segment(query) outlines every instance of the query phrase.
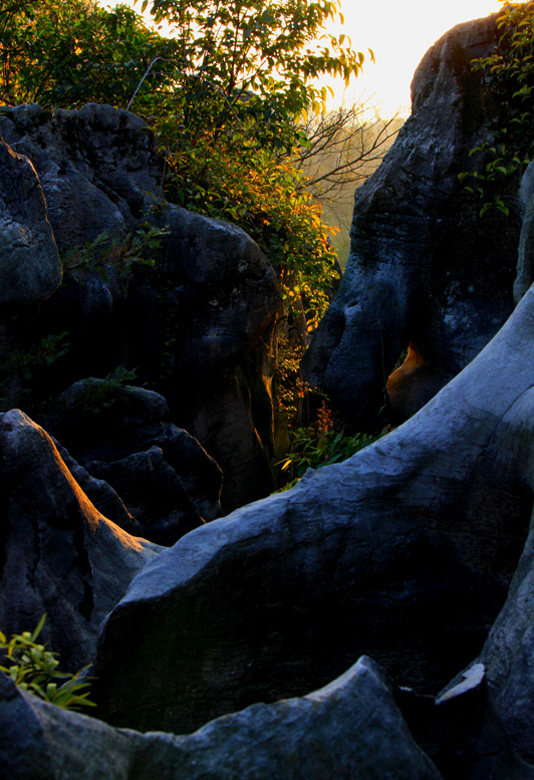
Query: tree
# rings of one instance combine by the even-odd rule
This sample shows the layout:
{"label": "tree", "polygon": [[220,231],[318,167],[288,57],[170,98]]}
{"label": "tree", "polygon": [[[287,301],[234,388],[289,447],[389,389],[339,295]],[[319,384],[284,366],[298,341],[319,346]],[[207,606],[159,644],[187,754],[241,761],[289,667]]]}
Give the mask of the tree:
{"label": "tree", "polygon": [[[109,13],[91,0],[0,0],[0,103],[6,105],[37,102],[44,108],[60,107],[77,108],[90,101],[103,102],[125,107],[139,81],[140,75],[156,56],[173,56],[173,44],[147,28],[133,10],[121,5]],[[164,87],[166,74],[153,73],[148,81],[145,95],[139,97],[138,107],[141,113],[150,110],[153,94]]]}
{"label": "tree", "polygon": [[[173,37],[177,44],[177,55],[173,63],[159,63],[163,67],[170,66],[182,88],[184,126],[191,132],[212,133],[217,140],[230,128],[234,136],[236,122],[246,138],[263,147],[267,144],[273,148],[290,150],[302,135],[293,121],[305,110],[318,110],[326,99],[327,89],[314,84],[313,79],[325,74],[344,76],[347,85],[352,76],[358,76],[365,58],[364,53],[352,50],[349,39],[342,35],[338,37],[324,33],[324,24],[339,15],[339,0],[283,0],[231,0],[223,3],[218,0],[152,0],[151,11],[156,22],[164,20],[173,26]],[[143,0],[141,8],[147,8],[148,0]]]}
{"label": "tree", "polygon": [[377,168],[396,136],[402,124],[402,119],[395,117],[382,119],[368,103],[357,103],[349,107],[342,106],[334,110],[307,117],[303,128],[307,138],[307,143],[298,149],[295,165],[306,177],[305,185],[317,201],[324,203],[340,197],[348,184],[351,190],[367,179]]}
{"label": "tree", "polygon": [[503,195],[503,182],[507,176],[514,190],[514,178],[521,173],[534,155],[534,144],[530,130],[534,109],[534,2],[510,3],[500,0],[505,5],[496,23],[501,35],[493,52],[485,57],[474,59],[471,64],[473,71],[481,74],[488,89],[488,101],[498,108],[488,126],[491,139],[470,151],[473,158],[472,169],[461,174],[461,179],[466,181],[466,190],[481,199],[481,215],[494,207],[508,216],[509,206]]}

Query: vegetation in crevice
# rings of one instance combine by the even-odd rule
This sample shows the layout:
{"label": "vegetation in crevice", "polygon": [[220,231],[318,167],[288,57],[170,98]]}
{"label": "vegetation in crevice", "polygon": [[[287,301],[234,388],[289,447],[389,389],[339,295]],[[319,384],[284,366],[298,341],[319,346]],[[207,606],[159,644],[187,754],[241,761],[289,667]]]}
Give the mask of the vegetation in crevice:
{"label": "vegetation in crevice", "polygon": [[327,400],[323,398],[315,416],[315,422],[304,427],[300,426],[290,432],[290,447],[284,458],[277,464],[280,470],[279,475],[279,483],[284,486],[279,489],[286,490],[295,485],[304,475],[309,468],[316,469],[343,461],[376,441],[388,432],[390,428],[386,427],[376,434],[358,433],[352,435],[345,433],[342,422],[337,418],[328,405]]}
{"label": "vegetation in crevice", "polygon": [[488,99],[496,110],[487,127],[492,138],[471,150],[470,154],[473,159],[474,169],[460,174],[460,180],[464,182],[465,190],[479,199],[481,216],[493,208],[508,216],[511,207],[504,192],[507,181],[521,174],[532,158],[534,147],[534,139],[529,130],[534,110],[534,2],[510,3],[500,0],[504,6],[497,20],[499,36],[495,50],[485,57],[473,59],[471,65],[473,72],[479,74],[488,93]]}
{"label": "vegetation in crevice", "polygon": [[169,234],[167,228],[157,228],[148,221],[139,224],[135,232],[125,233],[121,231],[105,231],[98,235],[94,240],[87,242],[82,246],[73,248],[64,253],[61,258],[64,273],[75,280],[83,283],[85,276],[88,272],[96,271],[104,281],[108,281],[111,272],[120,277],[125,277],[134,266],[143,265],[151,268],[155,267],[154,252],[159,248],[162,237]]}
{"label": "vegetation in crevice", "polygon": [[8,639],[0,630],[0,670],[22,689],[37,696],[43,700],[65,709],[78,710],[84,707],[92,707],[96,706],[90,699],[89,683],[81,678],[87,667],[75,673],[63,672],[59,670],[59,661],[56,653],[47,650],[45,646],[37,642],[46,620],[44,614],[34,631],[13,635]]}

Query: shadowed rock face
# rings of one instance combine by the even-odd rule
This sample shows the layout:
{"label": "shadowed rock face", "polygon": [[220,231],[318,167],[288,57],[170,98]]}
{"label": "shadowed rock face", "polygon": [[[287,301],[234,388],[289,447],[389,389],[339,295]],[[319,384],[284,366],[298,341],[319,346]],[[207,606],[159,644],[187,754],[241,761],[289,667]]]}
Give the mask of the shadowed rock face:
{"label": "shadowed rock face", "polygon": [[[532,487],[521,478],[529,435],[512,449],[500,447],[513,429],[509,410],[525,403],[534,382],[532,343],[534,336],[534,291],[527,293],[508,322],[479,356],[410,421],[342,464],[311,472],[291,491],[270,497],[193,531],[143,569],[109,617],[101,635],[95,670],[101,713],[117,725],[189,731],[211,718],[258,701],[300,694],[314,684],[326,682],[346,670],[350,658],[365,653],[381,662],[399,683],[428,694],[436,693],[458,670],[477,656],[504,601],[525,541],[532,505]],[[146,669],[146,682],[141,691],[135,683],[139,668]]]}
{"label": "shadowed rock face", "polygon": [[476,356],[502,325],[513,309],[513,290],[521,218],[516,200],[517,180],[509,179],[503,196],[512,206],[508,219],[494,210],[479,219],[480,202],[468,195],[457,175],[473,169],[480,157],[470,158],[470,150],[491,138],[485,124],[497,111],[478,76],[469,70],[470,59],[486,55],[496,42],[495,16],[457,26],[441,38],[425,55],[412,82],[413,111],[378,171],[355,193],[350,256],[338,293],[319,326],[303,364],[308,380],[328,393],[357,431],[376,426],[378,410],[386,404],[385,383],[403,350],[412,345],[405,366],[388,383],[390,418],[397,422],[409,417]]}
{"label": "shadowed rock face", "polygon": [[45,611],[48,617],[42,636],[61,657],[65,669],[77,670],[92,659],[97,635],[105,617],[124,593],[131,579],[143,565],[162,548],[131,536],[97,512],[68,471],[50,437],[20,411],[13,410],[0,416],[0,626],[6,635],[33,629]]}
{"label": "shadowed rock face", "polygon": [[[0,175],[13,203],[0,203],[0,238],[5,250],[0,266],[0,301],[13,306],[41,301],[57,287],[62,276],[54,239],[67,266],[63,286],[31,316],[0,321],[0,390],[3,410],[23,404],[17,370],[3,370],[16,350],[25,355],[35,354],[44,338],[62,334],[65,354],[34,370],[53,399],[74,382],[90,377],[106,377],[117,365],[136,371],[139,384],[157,388],[168,399],[174,424],[196,436],[225,472],[222,502],[225,511],[268,494],[272,488],[273,412],[270,386],[274,365],[274,328],[281,297],[276,273],[251,238],[243,230],[166,203],[162,200],[164,164],[145,122],[127,111],[91,104],[78,111],[59,110],[50,115],[34,104],[0,111]],[[147,222],[167,231],[151,254],[157,267],[121,268],[108,263],[102,273],[84,268],[68,273],[68,253],[106,234],[118,240],[136,231]],[[28,247],[13,243],[13,234],[26,236]]]}
{"label": "shadowed rock face", "polygon": [[[532,764],[534,760],[534,735],[532,729],[534,713],[534,528],[531,522],[530,533],[505,605],[494,625],[478,661],[484,664],[489,691],[490,705],[501,719],[506,733],[515,749]],[[532,440],[532,412],[534,401],[534,395],[531,390],[510,412],[516,436],[526,444],[526,439]],[[524,468],[522,476],[528,484],[532,485],[532,444],[525,450],[521,446]],[[503,445],[519,448],[510,438]]]}
{"label": "shadowed rock face", "polygon": [[159,733],[142,734],[113,728],[102,722],[74,713],[65,712],[19,692],[8,678],[0,673],[0,766],[10,766],[10,780],[87,780],[97,776],[123,780],[231,780],[301,780],[351,779],[362,777],[372,780],[439,780],[440,774],[415,743],[395,703],[382,670],[368,658],[362,658],[339,679],[324,688],[299,699],[292,699],[269,705],[257,704],[243,711],[209,723],[194,734],[183,736]]}
{"label": "shadowed rock face", "polygon": [[[221,514],[220,498],[222,473],[216,462],[209,456],[194,437],[171,423],[169,407],[164,397],[147,389],[128,386],[108,389],[104,380],[88,379],[79,381],[63,392],[58,400],[58,413],[50,416],[47,423],[49,431],[68,448],[68,453],[79,461],[67,464],[97,508],[127,531],[161,544],[169,545],[189,531]],[[104,408],[95,408],[99,399],[105,401]],[[119,494],[122,501],[113,496],[114,491]]]}
{"label": "shadowed rock face", "polygon": [[0,306],[13,308],[42,302],[57,289],[61,281],[62,271],[52,230],[47,218],[47,208],[39,180],[31,163],[23,157],[14,153],[10,147],[0,140],[0,180],[2,184],[0,198]]}

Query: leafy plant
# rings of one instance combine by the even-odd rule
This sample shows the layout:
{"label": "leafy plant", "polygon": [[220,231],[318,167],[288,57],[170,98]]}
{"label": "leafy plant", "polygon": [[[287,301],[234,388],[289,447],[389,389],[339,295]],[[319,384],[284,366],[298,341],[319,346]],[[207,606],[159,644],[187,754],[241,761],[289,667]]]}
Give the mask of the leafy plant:
{"label": "leafy plant", "polygon": [[470,156],[475,158],[475,170],[460,174],[460,180],[465,183],[465,190],[482,199],[481,216],[491,209],[497,209],[508,217],[510,207],[501,193],[503,181],[521,172],[530,161],[532,154],[532,135],[529,131],[534,109],[534,1],[523,3],[510,3],[500,0],[505,6],[497,20],[500,36],[494,51],[486,57],[474,59],[471,64],[473,71],[480,73],[489,92],[492,105],[499,108],[488,127],[493,138],[493,142],[486,142],[471,150]]}
{"label": "leafy plant", "polygon": [[29,411],[35,411],[36,407],[46,402],[46,398],[43,394],[42,380],[43,376],[54,363],[67,355],[70,347],[70,336],[68,331],[62,331],[56,334],[49,334],[38,341],[13,350],[0,366],[0,409],[6,409],[18,404],[23,406]]}
{"label": "leafy plant", "polygon": [[7,370],[21,370],[26,380],[32,379],[33,371],[36,366],[50,367],[54,362],[67,353],[69,346],[68,338],[69,336],[68,331],[63,331],[57,334],[49,334],[38,343],[33,345],[26,351],[17,350],[11,353],[8,359],[6,366]]}
{"label": "leafy plant", "polygon": [[158,228],[146,222],[140,224],[135,232],[129,233],[106,231],[100,234],[92,241],[87,242],[81,247],[77,247],[64,253],[62,261],[65,272],[75,279],[82,280],[86,271],[95,270],[107,281],[109,272],[112,268],[120,277],[124,275],[135,265],[155,266],[155,259],[149,255],[158,248],[162,237],[169,234],[168,228]]}
{"label": "leafy plant", "polygon": [[93,378],[87,379],[85,389],[76,399],[76,407],[79,412],[88,412],[95,415],[99,414],[104,410],[114,406],[118,400],[117,395],[117,391],[123,388],[130,383],[134,382],[136,378],[136,370],[129,370],[122,366],[118,366],[105,377],[101,379]]}
{"label": "leafy plant", "polygon": [[387,427],[377,434],[358,433],[353,435],[347,435],[337,425],[324,400],[317,414],[317,422],[315,426],[299,427],[291,433],[289,451],[283,460],[279,463],[282,472],[287,472],[290,481],[283,489],[288,489],[298,482],[309,468],[316,469],[345,460],[377,440],[387,433]]}
{"label": "leafy plant", "polygon": [[36,642],[47,617],[44,614],[33,633],[28,632],[12,635],[9,640],[0,631],[0,669],[4,672],[21,688],[34,694],[40,698],[64,709],[77,710],[83,707],[97,706],[89,699],[89,683],[80,680],[82,673],[86,671],[87,667],[74,674],[58,671],[59,662],[56,653],[46,650],[45,646]]}
{"label": "leafy plant", "polygon": [[[62,107],[77,108],[90,101],[106,103],[125,107],[141,76],[155,56],[173,56],[173,43],[147,28],[135,12],[124,5],[107,11],[90,0],[0,0],[0,103],[8,106],[37,102],[44,108]],[[167,78],[164,73],[154,72],[146,79],[146,92],[138,97],[138,110],[150,109],[152,98],[144,99],[159,89],[164,89]]]}

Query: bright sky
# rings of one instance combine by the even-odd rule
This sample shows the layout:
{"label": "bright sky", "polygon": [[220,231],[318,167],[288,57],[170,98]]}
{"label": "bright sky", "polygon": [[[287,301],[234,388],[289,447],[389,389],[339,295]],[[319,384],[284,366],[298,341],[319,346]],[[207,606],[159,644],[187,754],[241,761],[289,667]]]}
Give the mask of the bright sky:
{"label": "bright sky", "polygon": [[[502,5],[496,0],[378,0],[341,0],[345,23],[343,30],[351,39],[354,49],[366,52],[369,47],[374,50],[377,64],[372,64],[368,59],[363,73],[343,95],[343,83],[335,87],[337,104],[344,99],[351,104],[362,96],[380,107],[382,115],[394,114],[399,108],[405,115],[409,112],[410,96],[410,85],[414,71],[428,48],[448,30],[458,23],[486,16],[500,9]],[[123,0],[98,0],[104,6],[114,6]],[[140,1],[134,7],[137,11],[140,7]],[[128,4],[133,5],[133,0],[125,0]],[[339,27],[332,32],[341,32]]]}
{"label": "bright sky", "polygon": [[393,113],[401,107],[408,107],[410,102],[410,85],[414,71],[428,48],[448,30],[456,24],[489,15],[502,7],[498,0],[380,0],[376,3],[369,0],[341,0],[345,23],[344,32],[350,36],[354,49],[366,52],[368,47],[374,50],[377,64],[367,64],[362,75],[356,79],[346,95],[347,102],[351,102],[365,90],[366,94],[375,94],[377,103],[381,105],[384,113]]}

